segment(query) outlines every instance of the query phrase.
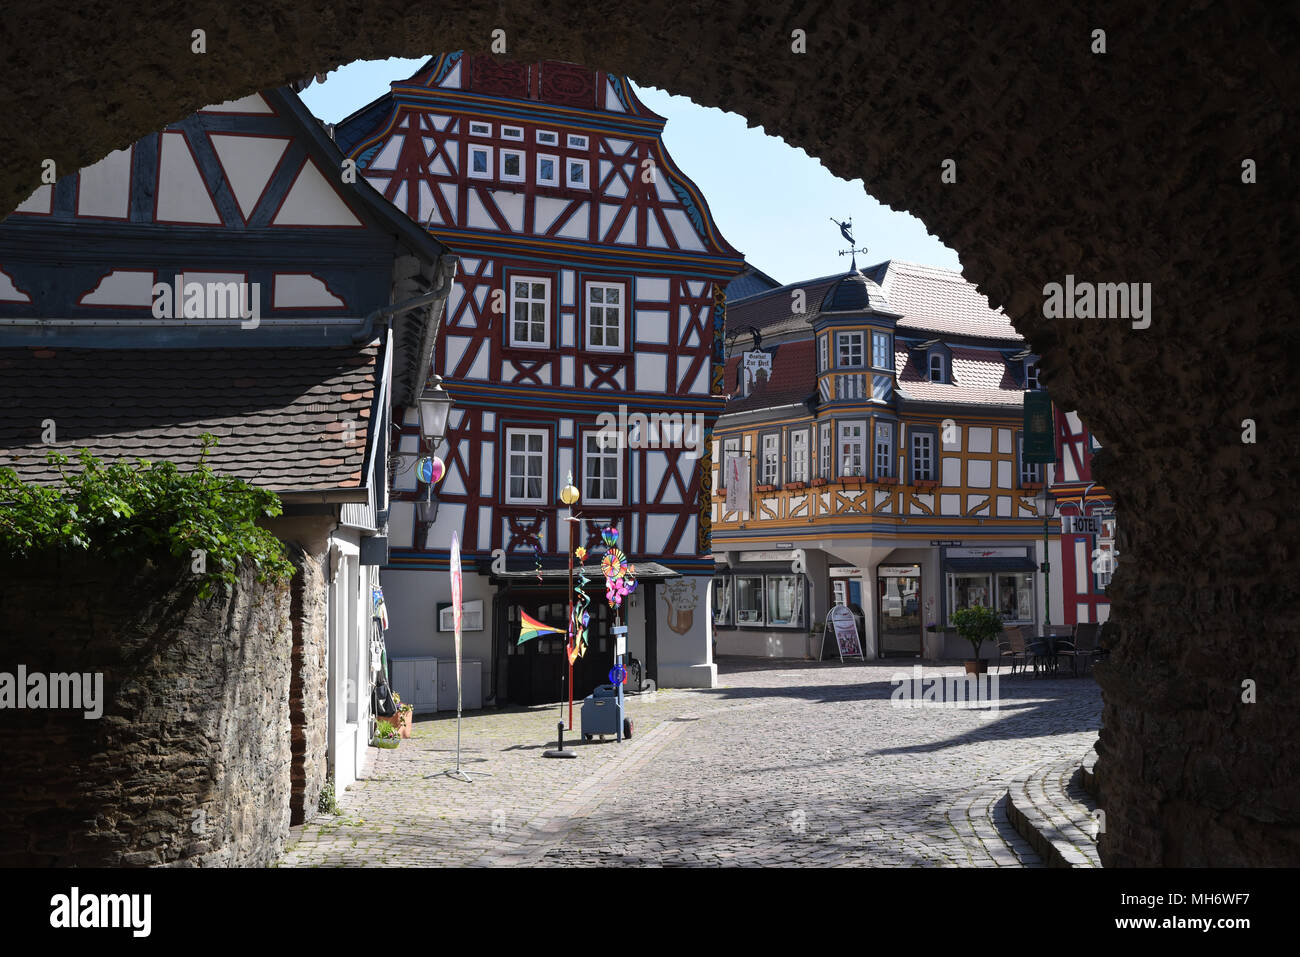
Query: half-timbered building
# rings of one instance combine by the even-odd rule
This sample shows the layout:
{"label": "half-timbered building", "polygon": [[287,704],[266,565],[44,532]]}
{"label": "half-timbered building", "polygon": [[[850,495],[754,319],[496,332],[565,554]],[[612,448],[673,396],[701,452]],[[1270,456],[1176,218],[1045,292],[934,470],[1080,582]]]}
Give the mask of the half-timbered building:
{"label": "half-timbered building", "polygon": [[1068,625],[1106,622],[1110,605],[1107,591],[1118,561],[1114,506],[1108,491],[1094,479],[1092,472],[1093,455],[1100,445],[1076,412],[1055,408],[1054,415],[1057,460],[1052,469],[1050,489],[1056,501],[1057,514],[1061,517],[1059,551],[1053,555],[1054,567],[1060,569],[1059,581],[1052,581],[1053,602],[1059,601],[1064,623]]}
{"label": "half-timbered building", "polygon": [[[620,545],[640,571],[641,588],[627,611],[631,652],[661,685],[711,686],[715,681],[706,590],[712,570],[709,512],[699,492],[711,477],[705,436],[722,407],[722,342],[726,284],[745,264],[720,234],[698,189],[675,165],[659,137],[666,120],[645,108],[623,76],[561,62],[519,63],[452,52],[434,57],[384,96],[339,124],[334,136],[368,181],[401,211],[454,249],[461,260],[432,367],[456,402],[442,455],[446,477],[430,490],[408,469],[399,473],[391,522],[393,550],[383,576],[394,622],[390,646],[397,658],[413,658],[420,708],[454,707],[454,696],[437,663],[452,656],[447,565],[453,532],[460,538],[466,570],[464,596],[470,606],[464,655],[478,666],[484,701],[553,701],[565,666],[562,638],[515,645],[520,610],[564,629],[569,528],[558,499],[570,473],[581,494],[576,542],[599,554],[602,527],[618,528]],[[603,679],[614,653],[602,618],[573,684],[579,696]],[[415,421],[410,413],[392,437],[399,453],[414,449]]]}
{"label": "half-timbered building", "polygon": [[334,143],[292,90],[284,87],[206,108],[39,190],[0,226],[0,459],[27,481],[53,482],[58,476],[45,460],[50,447],[74,456],[83,447],[105,460],[168,460],[187,470],[199,461],[202,432],[220,439],[206,459],[213,469],[277,493],[284,513],[268,525],[287,544],[300,570],[293,582],[294,630],[292,809],[297,820],[312,816],[326,778],[340,790],[361,774],[368,755],[371,680],[372,592],[384,559],[392,411],[411,406],[422,389],[455,263],[441,243],[395,210],[363,180],[349,181]]}
{"label": "half-timbered building", "polygon": [[712,603],[720,653],[778,657],[819,655],[826,611],[836,603],[854,608],[867,656],[970,657],[949,627],[953,610],[975,604],[993,605],[1012,623],[1033,626],[1042,621],[1043,524],[1035,498],[1043,483],[1042,466],[1021,460],[1023,391],[1037,388],[1037,361],[1007,320],[955,271],[889,260],[871,267],[760,292],[729,304],[727,386],[731,398],[714,432],[713,544],[718,566]]}

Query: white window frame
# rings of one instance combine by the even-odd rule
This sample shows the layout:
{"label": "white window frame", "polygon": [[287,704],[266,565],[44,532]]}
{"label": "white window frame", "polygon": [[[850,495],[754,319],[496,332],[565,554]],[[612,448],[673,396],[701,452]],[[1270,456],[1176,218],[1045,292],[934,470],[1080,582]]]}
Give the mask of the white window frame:
{"label": "white window frame", "polygon": [[[937,455],[935,434],[928,431],[912,429],[910,433],[912,477],[913,481],[920,480],[928,481],[937,479]],[[923,453],[925,458],[925,469],[921,468]],[[925,447],[924,454],[919,447],[923,443]],[[921,474],[923,470],[927,474]]]}
{"label": "white window frame", "polygon": [[790,432],[790,456],[788,480],[792,482],[802,482],[807,483],[809,479],[809,429],[797,429]]}
{"label": "white window frame", "polygon": [[[894,422],[876,420],[874,424],[872,440],[872,474],[874,478],[892,477],[892,466],[894,455]],[[882,444],[882,436],[886,438]]]}
{"label": "white window frame", "polygon": [[829,481],[833,476],[832,461],[831,457],[834,450],[833,434],[831,422],[820,423],[819,433],[820,477]]}
{"label": "white window frame", "polygon": [[589,148],[589,139],[586,135],[572,134],[567,134],[566,144],[568,148],[585,150]]}
{"label": "white window frame", "polygon": [[469,135],[476,136],[492,138],[492,123],[471,120],[469,123]]}
{"label": "white window frame", "polygon": [[[526,182],[526,174],[527,168],[525,150],[503,148],[499,152],[499,161],[500,165],[499,178],[505,182],[515,182],[519,183]],[[518,159],[519,169],[518,174],[510,174],[506,172],[506,160],[512,157]]]}
{"label": "white window frame", "polygon": [[[928,353],[927,366],[927,377],[928,381],[942,383],[946,382],[944,359],[943,354],[936,351]],[[936,371],[938,375],[936,379]]]}
{"label": "white window frame", "polygon": [[[556,155],[539,153],[536,157],[536,185],[558,187],[560,184],[560,171],[562,164],[560,158]],[[547,160],[552,162],[553,175],[548,178],[543,175],[542,163]]]}
{"label": "white window frame", "polygon": [[[590,190],[590,161],[583,159],[577,159],[570,157],[565,160],[565,183],[568,188]],[[575,165],[583,168],[583,182],[576,182],[572,176],[572,170]]]}
{"label": "white window frame", "polygon": [[1017,432],[1016,438],[1017,444],[1017,456],[1019,487],[1023,488],[1028,484],[1040,484],[1044,482],[1042,467],[1044,463],[1025,463],[1023,452],[1023,432]]}
{"label": "white window frame", "polygon": [[549,146],[559,146],[558,132],[554,131],[535,130],[535,139],[537,144]]}
{"label": "white window frame", "polygon": [[[627,340],[625,329],[627,291],[625,283],[601,281],[587,281],[584,285],[584,348],[591,351],[612,352],[625,353]],[[593,305],[607,314],[610,310],[608,302],[592,303],[591,294],[596,287],[605,290],[615,289],[619,293],[617,330],[619,345],[595,345],[592,340],[593,325],[591,319]],[[607,331],[609,327],[607,322],[603,322],[601,327]]]}
{"label": "white window frame", "polygon": [[523,142],[524,138],[524,127],[510,126],[503,124],[501,128],[501,139]]}
{"label": "white window frame", "polygon": [[890,333],[872,330],[872,368],[884,370],[893,370],[892,353],[890,346]]}
{"label": "white window frame", "polygon": [[825,372],[829,370],[829,335],[824,334],[819,337],[819,372]]}
{"label": "white window frame", "polygon": [[780,474],[780,433],[773,432],[761,435],[760,484],[775,486],[779,484]]}
{"label": "white window frame", "polygon": [[[838,421],[836,431],[837,439],[836,448],[837,466],[841,477],[866,477],[865,461],[867,442],[867,419]],[[858,435],[854,437],[849,430],[857,427]],[[846,460],[855,459],[849,466],[845,465]]]}
{"label": "white window frame", "polygon": [[[493,179],[495,174],[493,163],[494,159],[494,149],[491,145],[471,143],[467,146],[466,167],[466,174],[469,178],[484,179]],[[486,156],[486,168],[482,172],[474,169],[474,155],[476,151],[483,151]]]}
{"label": "white window frame", "polygon": [[[621,504],[623,500],[623,456],[616,437],[604,436],[604,446],[596,450],[589,447],[589,440],[594,440],[599,447],[602,441],[601,431],[582,431],[581,454],[581,483],[582,501],[591,504]],[[616,489],[612,498],[592,494],[588,483],[593,478],[598,478],[602,491],[605,483],[611,476],[604,474],[604,465],[613,462],[613,473]],[[601,466],[599,476],[593,476],[590,467],[592,459],[600,460]]]}
{"label": "white window frame", "polygon": [[[865,337],[862,330],[847,332],[840,332],[836,334],[836,352],[837,368],[845,368],[858,369],[865,368]],[[857,356],[856,362],[851,361],[855,352]]]}
{"label": "white window frame", "polygon": [[[546,504],[548,479],[547,461],[549,441],[549,431],[544,429],[514,428],[506,428],[505,433],[505,499],[508,504]],[[540,454],[539,494],[536,498],[525,495],[517,496],[512,494],[512,482],[516,476],[513,470],[515,455],[525,456],[524,471],[522,476],[524,493],[527,491],[528,471],[528,459]],[[526,438],[541,436],[541,448],[539,453],[526,448],[530,444],[525,440],[525,450],[518,453],[512,448],[514,437]]]}
{"label": "white window frame", "polygon": [[[550,307],[551,289],[551,279],[547,277],[533,276],[518,274],[511,274],[506,277],[509,288],[508,301],[509,305],[508,322],[510,348],[550,349],[551,341],[551,311]],[[518,300],[515,288],[516,281],[530,283],[528,295],[523,300],[531,304],[539,301],[534,299],[531,284],[540,283],[544,286],[543,303],[545,307],[544,322],[544,338],[541,342],[517,339],[515,333],[515,306]],[[529,324],[531,328],[531,308],[529,314]]]}
{"label": "white window frame", "polygon": [[1039,381],[1039,373],[1038,362],[1025,360],[1025,389],[1032,391],[1039,391],[1041,388]]}

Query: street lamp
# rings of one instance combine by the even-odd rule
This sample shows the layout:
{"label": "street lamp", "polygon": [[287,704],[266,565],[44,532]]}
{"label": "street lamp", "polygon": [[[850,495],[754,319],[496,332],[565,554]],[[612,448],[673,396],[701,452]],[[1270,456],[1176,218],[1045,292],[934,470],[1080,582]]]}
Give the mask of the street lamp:
{"label": "street lamp", "polygon": [[453,400],[442,388],[442,378],[434,374],[418,399],[419,409],[419,426],[422,437],[434,448],[445,437],[447,423]]}
{"label": "street lamp", "polygon": [[1050,579],[1049,524],[1055,512],[1055,499],[1046,483],[1035,498],[1035,502],[1042,517],[1044,525],[1044,560],[1041,568],[1044,578],[1045,620],[1044,624],[1050,634],[1051,626],[1050,617]]}
{"label": "street lamp", "polygon": [[569,470],[565,486],[560,491],[560,501],[570,509],[567,518],[569,525],[568,569],[568,641],[566,649],[566,657],[568,661],[568,681],[569,703],[568,730],[573,731],[573,650],[578,634],[578,629],[574,621],[573,561],[576,548],[575,541],[576,529],[579,519],[573,514],[573,506],[579,501],[580,495],[579,490],[573,483],[573,473]]}

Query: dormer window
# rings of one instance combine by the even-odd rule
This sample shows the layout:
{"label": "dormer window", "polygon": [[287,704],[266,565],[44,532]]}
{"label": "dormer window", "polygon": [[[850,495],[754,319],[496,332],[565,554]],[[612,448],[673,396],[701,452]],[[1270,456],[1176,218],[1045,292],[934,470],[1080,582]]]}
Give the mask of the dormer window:
{"label": "dormer window", "polygon": [[1037,362],[1026,360],[1024,365],[1025,377],[1025,389],[1037,391],[1041,389],[1038,376],[1039,371]]}
{"label": "dormer window", "polygon": [[928,378],[930,382],[942,383],[946,381],[944,358],[943,354],[936,351],[931,351],[928,356]]}

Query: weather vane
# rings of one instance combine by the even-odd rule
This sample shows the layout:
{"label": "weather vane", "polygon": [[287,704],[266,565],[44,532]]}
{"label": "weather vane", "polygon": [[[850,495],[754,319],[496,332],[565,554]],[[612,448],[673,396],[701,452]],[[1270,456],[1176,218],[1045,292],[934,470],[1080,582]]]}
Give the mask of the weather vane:
{"label": "weather vane", "polygon": [[856,260],[856,252],[863,252],[865,255],[868,251],[867,247],[855,248],[855,241],[852,230],[852,222],[850,218],[843,222],[835,220],[833,216],[829,219],[838,226],[844,238],[848,241],[850,248],[846,250],[839,251],[839,255],[851,255],[851,270],[857,271]]}

